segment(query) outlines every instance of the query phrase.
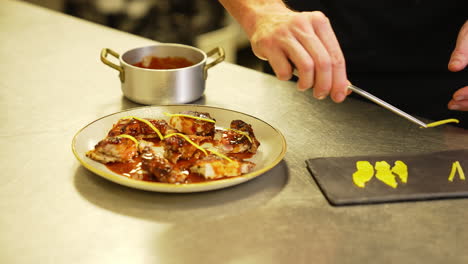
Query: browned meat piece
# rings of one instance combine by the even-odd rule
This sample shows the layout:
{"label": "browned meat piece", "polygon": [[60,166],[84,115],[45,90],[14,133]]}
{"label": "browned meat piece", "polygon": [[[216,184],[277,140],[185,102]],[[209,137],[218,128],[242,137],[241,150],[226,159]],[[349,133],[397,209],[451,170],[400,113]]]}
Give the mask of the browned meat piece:
{"label": "browned meat piece", "polygon": [[250,139],[252,142],[248,141],[252,144],[251,145],[249,149],[248,152],[256,154],[258,148],[260,145],[260,143],[256,138],[252,128],[250,124],[248,124],[241,120],[233,120],[230,125],[230,128],[233,129],[243,132],[248,134]]}
{"label": "browned meat piece", "polygon": [[[188,135],[209,136],[213,136],[215,131],[215,123],[193,118],[181,116],[172,116],[170,119],[169,124],[176,129],[181,132]],[[193,116],[215,121],[208,113],[191,111],[188,111],[180,113],[183,114]]]}
{"label": "browned meat piece", "polygon": [[188,176],[188,172],[184,172],[177,169],[166,159],[164,157],[157,155],[150,150],[150,148],[144,148],[142,156],[142,169],[154,177],[156,181],[166,183],[184,183]]}
{"label": "browned meat piece", "polygon": [[150,141],[143,140],[139,140],[138,152],[141,154],[142,154],[145,148],[149,148],[151,151],[157,155],[164,156],[164,149],[162,145],[160,143],[156,144],[154,142]]}
{"label": "browned meat piece", "polygon": [[[108,134],[109,137],[117,136],[122,134],[126,134],[132,136],[136,138],[157,138],[158,136],[156,132],[149,126],[145,123],[141,121],[134,119],[120,119],[113,127]],[[160,131],[164,135],[175,131],[169,127],[168,123],[164,120],[156,120],[146,119]]]}
{"label": "browned meat piece", "polygon": [[249,140],[244,134],[237,132],[233,130],[217,130],[214,137],[215,147],[222,153],[242,153],[246,152],[251,148],[251,144]]}
{"label": "browned meat piece", "polygon": [[190,169],[191,172],[201,174],[204,178],[209,179],[215,179],[224,177],[228,177],[239,176],[250,172],[254,169],[255,165],[254,163],[247,161],[243,161],[235,159],[231,161],[224,159],[214,155],[210,155],[202,159],[197,160],[194,164]]}
{"label": "browned meat piece", "polygon": [[260,145],[260,143],[256,138],[252,128],[250,124],[248,124],[241,120],[233,120],[230,125],[230,128],[236,130],[241,131],[248,134],[251,141],[251,145],[248,151],[248,152],[252,153],[256,153],[257,150]]}
{"label": "browned meat piece", "polygon": [[108,137],[98,143],[93,150],[88,151],[86,154],[89,158],[103,163],[118,162],[130,162],[138,155],[138,151],[135,142],[130,139],[121,137]]}
{"label": "browned meat piece", "polygon": [[[202,151],[190,143],[184,138],[178,135],[174,135],[164,139],[163,143],[165,152],[165,156],[170,162],[175,163],[180,159],[186,160],[194,158],[198,158],[202,155],[206,155]],[[187,136],[191,141],[198,145],[202,145],[204,141],[210,139],[209,137],[205,137],[192,135],[191,136]]]}
{"label": "browned meat piece", "polygon": [[216,148],[223,153],[250,153],[255,154],[257,150],[260,145],[260,143],[256,138],[253,131],[252,126],[240,120],[233,120],[230,125],[231,129],[225,130],[217,130],[214,137]]}

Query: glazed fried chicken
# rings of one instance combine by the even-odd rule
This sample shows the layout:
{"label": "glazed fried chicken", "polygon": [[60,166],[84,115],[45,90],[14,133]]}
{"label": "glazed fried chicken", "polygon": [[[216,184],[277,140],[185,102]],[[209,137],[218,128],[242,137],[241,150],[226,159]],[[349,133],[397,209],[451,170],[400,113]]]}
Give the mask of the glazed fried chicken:
{"label": "glazed fried chicken", "polygon": [[94,149],[87,152],[85,155],[92,159],[103,163],[118,162],[130,162],[138,155],[138,151],[137,146],[131,139],[120,137],[106,137],[106,138],[97,143]]}
{"label": "glazed fried chicken", "polygon": [[177,130],[183,133],[188,135],[209,136],[213,136],[215,132],[215,122],[214,124],[215,119],[212,118],[209,113],[191,111],[187,111],[180,114],[192,116],[208,120],[212,120],[214,122],[211,122],[199,119],[182,116],[172,116],[169,121],[169,124]]}
{"label": "glazed fried chicken", "polygon": [[207,157],[197,160],[194,164],[190,169],[191,172],[200,174],[206,179],[215,179],[224,177],[228,177],[237,176],[251,172],[255,166],[255,164],[251,162],[234,159],[231,161],[212,155],[207,156]]}
{"label": "glazed fried chicken", "polygon": [[223,153],[250,153],[255,154],[260,144],[256,138],[250,125],[240,120],[233,120],[230,125],[231,129],[225,130],[217,130],[214,138],[215,144],[217,149]]}
{"label": "glazed fried chicken", "polygon": [[[170,162],[175,163],[181,159],[186,160],[194,158],[198,158],[202,155],[204,155],[204,153],[181,136],[175,135],[164,139],[163,144],[165,153],[164,155]],[[187,137],[194,143],[198,145],[202,145],[204,141],[211,139],[208,137],[196,136],[192,135]]]}
{"label": "glazed fried chicken", "polygon": [[150,148],[144,148],[142,155],[142,169],[154,177],[156,181],[166,183],[184,183],[188,176],[188,172],[184,172],[177,168],[165,158],[156,154],[157,153],[152,152]]}
{"label": "glazed fried chicken", "polygon": [[230,125],[230,128],[233,129],[246,133],[249,137],[252,142],[250,142],[251,144],[250,149],[249,147],[248,152],[252,153],[256,153],[257,150],[260,145],[260,143],[256,138],[252,128],[250,124],[248,124],[241,120],[233,120]]}
{"label": "glazed fried chicken", "polygon": [[[149,126],[145,123],[141,121],[131,118],[126,119],[121,119],[117,122],[109,132],[108,135],[110,137],[126,134],[132,136],[136,138],[157,138],[158,134]],[[174,128],[171,128],[165,120],[149,119],[147,120],[164,135],[168,133],[174,132]]]}
{"label": "glazed fried chicken", "polygon": [[260,144],[255,136],[251,125],[241,120],[233,120],[228,129],[215,129],[215,119],[207,113],[188,111],[177,114],[166,114],[171,116],[170,121],[135,117],[124,118],[117,121],[104,139],[98,142],[93,150],[87,151],[86,156],[103,164],[116,173],[135,179],[179,184],[199,181],[203,178],[208,181],[226,177],[233,177],[252,172],[255,166],[253,162],[246,160],[255,155]]}

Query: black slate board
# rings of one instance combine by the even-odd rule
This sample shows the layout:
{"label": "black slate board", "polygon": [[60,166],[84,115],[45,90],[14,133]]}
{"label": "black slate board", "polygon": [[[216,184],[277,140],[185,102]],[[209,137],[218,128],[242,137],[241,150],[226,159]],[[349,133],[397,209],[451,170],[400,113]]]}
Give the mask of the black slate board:
{"label": "black slate board", "polygon": [[[306,161],[309,170],[329,203],[333,205],[346,205],[423,200],[457,198],[468,198],[468,149],[430,153],[424,154],[402,154],[373,156],[331,157],[310,159]],[[395,160],[402,160],[408,167],[408,180],[405,185],[398,180],[398,188],[393,188],[378,180],[375,176],[368,182],[364,188],[360,188],[353,183],[352,176],[356,169],[356,161],[369,161],[373,166],[378,161],[386,161],[393,167]],[[467,179],[461,180],[459,174],[455,175],[453,182],[447,181],[454,161],[459,161]]]}

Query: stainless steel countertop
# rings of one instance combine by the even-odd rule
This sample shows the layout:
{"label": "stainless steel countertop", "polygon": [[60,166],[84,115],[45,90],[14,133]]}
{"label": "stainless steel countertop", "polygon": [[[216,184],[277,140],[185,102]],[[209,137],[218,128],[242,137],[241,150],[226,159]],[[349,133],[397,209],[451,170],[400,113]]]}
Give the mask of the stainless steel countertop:
{"label": "stainless steel countertop", "polygon": [[0,183],[0,263],[360,263],[468,263],[468,217],[468,199],[443,200],[341,207],[333,207],[325,199],[305,166],[305,160],[314,157],[420,152],[468,148],[468,131],[448,126],[430,129],[423,129],[373,104],[350,99],[342,104],[312,99],[311,92],[302,93],[296,90],[293,83],[279,81],[271,76],[224,62],[210,70],[205,97],[195,103],[222,107],[248,113],[268,122],[282,131],[288,143],[288,151],[283,161],[271,171],[249,182],[223,190],[191,194],[168,194],[140,191],[115,184],[93,174],[80,165],[71,152],[71,139],[80,128],[99,117],[124,109],[139,106],[123,98],[117,73],[99,61],[100,50],[106,46],[120,52],[154,43],[149,40],[94,24],[21,2],[3,0],[0,6],[0,164],[2,179]]}

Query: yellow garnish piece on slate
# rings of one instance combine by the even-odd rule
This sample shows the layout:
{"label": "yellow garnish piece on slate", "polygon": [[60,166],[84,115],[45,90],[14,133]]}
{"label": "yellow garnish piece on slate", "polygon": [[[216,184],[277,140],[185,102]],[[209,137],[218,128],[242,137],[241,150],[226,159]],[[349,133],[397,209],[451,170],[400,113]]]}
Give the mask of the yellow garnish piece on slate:
{"label": "yellow garnish piece on slate", "polygon": [[408,175],[408,170],[407,165],[403,162],[399,160],[395,161],[394,165],[391,170],[394,173],[399,176],[399,177],[402,183],[407,183]]}
{"label": "yellow garnish piece on slate", "polygon": [[364,188],[366,183],[371,180],[374,174],[374,169],[370,162],[366,161],[357,161],[356,164],[357,171],[353,174],[353,183],[359,187]]}
{"label": "yellow garnish piece on slate", "polygon": [[196,119],[208,122],[215,123],[216,121],[211,119],[199,117],[191,115],[185,114],[174,114],[166,113],[165,111],[164,115],[172,117],[173,116],[187,117],[188,118]]}
{"label": "yellow garnish piece on slate", "polygon": [[133,141],[136,145],[138,148],[139,143],[137,139],[135,137],[125,134],[120,135],[116,136],[119,137],[127,138]]}
{"label": "yellow garnish piece on slate", "polygon": [[398,185],[397,181],[395,176],[390,169],[390,165],[385,161],[379,161],[381,162],[376,162],[375,166],[376,172],[376,178],[383,182],[384,183],[392,187],[392,188],[396,188]]}
{"label": "yellow garnish piece on slate", "polygon": [[453,181],[455,174],[458,170],[459,175],[461,180],[465,180],[465,177],[464,172],[459,162],[460,161],[456,161],[452,164],[452,168],[448,179],[451,183]]}
{"label": "yellow garnish piece on slate", "polygon": [[179,133],[172,133],[167,135],[163,138],[167,138],[173,136],[179,136],[183,138],[188,142],[198,149],[202,151],[205,155],[208,155],[205,149],[200,146],[192,141],[189,137],[183,134]]}
{"label": "yellow garnish piece on slate", "polygon": [[234,129],[228,128],[228,130],[231,130],[243,135],[244,136],[248,139],[250,143],[254,143],[253,142],[248,133],[246,132]]}
{"label": "yellow garnish piece on slate", "polygon": [[456,162],[455,161],[452,165],[451,171],[449,175],[448,180],[451,182],[453,182],[454,177],[457,170]]}
{"label": "yellow garnish piece on slate", "polygon": [[465,175],[463,169],[460,164],[459,161],[456,161],[459,173],[459,175],[461,180],[465,180]]}
{"label": "yellow garnish piece on slate", "polygon": [[459,123],[459,120],[457,119],[444,119],[446,120],[442,120],[430,123],[426,125],[429,129],[429,127],[434,127],[449,123]]}
{"label": "yellow garnish piece on slate", "polygon": [[130,117],[124,117],[121,119],[134,119],[142,122],[146,124],[157,133],[157,134],[160,139],[161,140],[165,139],[164,138],[162,134],[152,123],[147,120],[140,118],[132,116],[128,116]]}

